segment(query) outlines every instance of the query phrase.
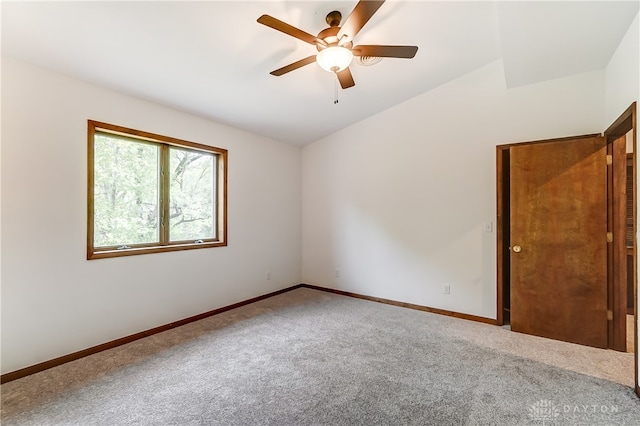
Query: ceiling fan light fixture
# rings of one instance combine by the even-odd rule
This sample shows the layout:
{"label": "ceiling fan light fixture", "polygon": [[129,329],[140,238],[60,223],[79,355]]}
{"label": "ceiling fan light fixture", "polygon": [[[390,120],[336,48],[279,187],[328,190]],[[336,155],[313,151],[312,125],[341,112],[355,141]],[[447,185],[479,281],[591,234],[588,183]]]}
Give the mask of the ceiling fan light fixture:
{"label": "ceiling fan light fixture", "polygon": [[317,52],[316,60],[321,68],[329,72],[334,72],[336,73],[344,70],[349,66],[353,59],[353,53],[348,48],[337,46],[332,46]]}

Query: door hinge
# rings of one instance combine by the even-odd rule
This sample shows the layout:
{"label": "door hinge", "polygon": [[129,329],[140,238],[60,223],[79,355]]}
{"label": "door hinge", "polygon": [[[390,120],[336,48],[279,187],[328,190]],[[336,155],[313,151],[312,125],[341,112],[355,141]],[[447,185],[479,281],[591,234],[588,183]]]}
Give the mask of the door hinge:
{"label": "door hinge", "polygon": [[606,237],[607,242],[613,242],[613,233],[611,232],[607,232]]}
{"label": "door hinge", "polygon": [[613,319],[613,311],[611,310],[607,310],[607,319],[608,321],[612,321]]}
{"label": "door hinge", "polygon": [[612,155],[606,155],[606,163],[607,165],[611,165],[613,161]]}

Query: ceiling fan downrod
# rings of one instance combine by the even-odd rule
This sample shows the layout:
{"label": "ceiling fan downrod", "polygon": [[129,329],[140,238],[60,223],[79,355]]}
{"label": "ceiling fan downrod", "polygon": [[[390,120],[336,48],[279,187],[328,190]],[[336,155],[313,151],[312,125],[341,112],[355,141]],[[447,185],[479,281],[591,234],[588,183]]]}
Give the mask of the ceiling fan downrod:
{"label": "ceiling fan downrod", "polygon": [[327,14],[326,19],[327,24],[331,27],[334,27],[339,26],[342,19],[342,15],[341,12],[335,10]]}

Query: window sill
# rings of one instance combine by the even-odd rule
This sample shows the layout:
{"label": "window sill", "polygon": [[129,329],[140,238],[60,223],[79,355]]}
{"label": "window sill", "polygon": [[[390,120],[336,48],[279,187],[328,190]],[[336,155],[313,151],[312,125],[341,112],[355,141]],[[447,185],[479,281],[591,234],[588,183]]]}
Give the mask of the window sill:
{"label": "window sill", "polygon": [[227,246],[226,241],[214,241],[212,242],[176,244],[157,246],[134,247],[126,249],[97,250],[87,253],[87,260],[128,256],[177,251],[218,247]]}

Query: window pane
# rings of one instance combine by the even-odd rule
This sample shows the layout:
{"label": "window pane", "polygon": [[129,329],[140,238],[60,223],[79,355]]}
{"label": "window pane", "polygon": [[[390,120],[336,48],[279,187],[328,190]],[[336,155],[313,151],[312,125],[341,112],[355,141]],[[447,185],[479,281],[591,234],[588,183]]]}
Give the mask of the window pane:
{"label": "window pane", "polygon": [[215,156],[208,153],[181,149],[171,147],[170,152],[170,202],[169,211],[170,215],[169,234],[170,241],[193,241],[201,239],[215,239],[215,199],[214,172]]}
{"label": "window pane", "polygon": [[159,163],[159,146],[152,144],[135,142],[114,136],[96,133],[94,139],[94,246],[99,247],[159,242],[158,177]]}

